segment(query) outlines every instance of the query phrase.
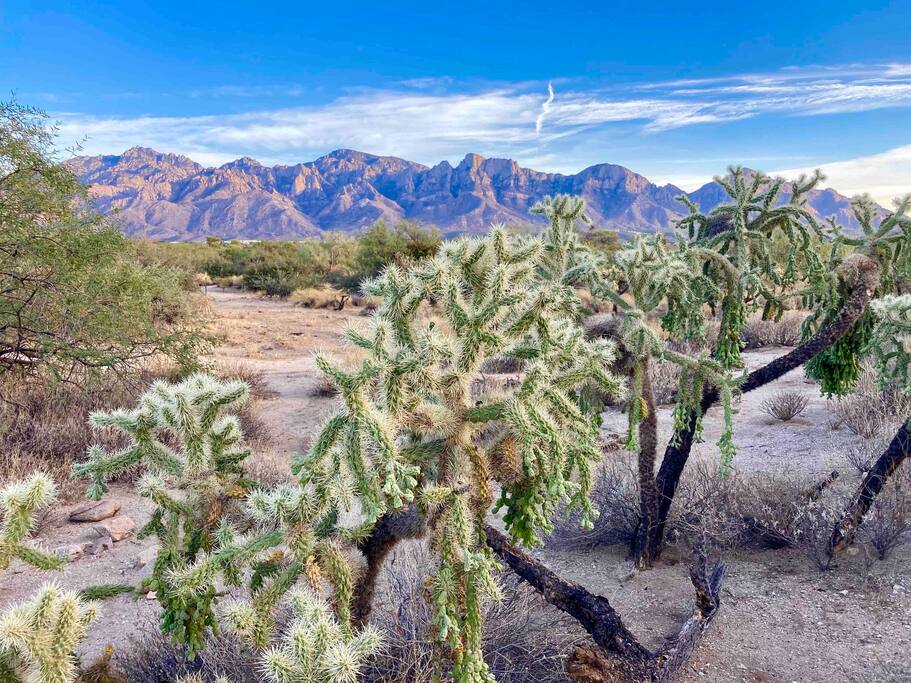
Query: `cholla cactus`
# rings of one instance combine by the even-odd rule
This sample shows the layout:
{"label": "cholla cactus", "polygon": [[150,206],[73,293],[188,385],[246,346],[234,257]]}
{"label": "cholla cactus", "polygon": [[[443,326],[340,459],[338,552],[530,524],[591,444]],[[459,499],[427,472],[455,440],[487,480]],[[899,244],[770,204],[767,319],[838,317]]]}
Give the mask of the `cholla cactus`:
{"label": "cholla cactus", "polygon": [[870,303],[875,321],[868,347],[875,360],[879,374],[881,383],[896,385],[907,393],[911,393],[911,327],[911,295],[907,294],[899,296],[885,296]]}
{"label": "cholla cactus", "polygon": [[223,412],[247,399],[248,386],[238,381],[223,381],[198,373],[175,385],[156,381],[140,400],[137,409],[92,414],[91,421],[96,427],[110,427],[126,433],[132,442],[122,451],[106,454],[97,446],[90,449],[88,462],[74,466],[77,474],[91,477],[88,497],[97,499],[107,491],[107,480],[129,468],[140,468],[145,471],[138,485],[139,493],[156,503],[150,521],[139,532],[140,537],[156,534],[161,546],[152,577],[144,583],[143,590],[154,591],[162,607],[162,628],[187,647],[191,659],[202,646],[207,628],[217,628],[212,603],[216,596],[216,579],[222,578],[232,583],[239,582],[239,563],[281,540],[276,534],[256,539],[239,538],[222,520],[229,506],[247,493],[242,464],[251,451],[243,446],[243,437],[238,419]]}
{"label": "cholla cactus", "polygon": [[74,650],[83,637],[89,623],[95,618],[96,612],[94,605],[81,600],[76,593],[61,591],[54,583],[43,586],[29,602],[11,608],[0,619],[0,677],[4,681],[28,683],[72,683],[76,678],[78,671]]}
{"label": "cholla cactus", "polygon": [[266,647],[274,632],[274,608],[291,587],[303,577],[314,590],[320,590],[326,582],[333,588],[336,612],[344,629],[350,630],[350,604],[355,578],[353,565],[344,546],[356,539],[357,530],[336,528],[337,511],[330,506],[333,500],[310,487],[283,485],[271,491],[260,490],[252,492],[248,499],[248,511],[265,531],[279,529],[286,547],[252,563],[251,598],[248,602],[237,602],[227,605],[223,611],[226,621],[236,633],[256,647]]}
{"label": "cholla cactus", "polygon": [[[356,499],[369,525],[381,515],[415,504],[430,516],[438,565],[431,589],[439,638],[453,651],[453,677],[462,683],[492,680],[481,653],[481,598],[499,595],[493,575],[496,565],[485,543],[485,520],[492,503],[491,479],[501,484],[498,506],[506,509],[505,523],[512,538],[529,546],[540,543],[539,533],[551,531],[551,517],[561,502],[581,510],[582,523],[590,526],[597,513],[589,499],[592,464],[600,461],[596,423],[583,409],[575,393],[588,384],[619,397],[624,389],[622,381],[607,370],[615,359],[613,344],[604,340],[588,341],[575,321],[580,304],[573,287],[558,274],[574,245],[575,219],[557,223],[543,240],[511,237],[500,227],[484,239],[463,239],[444,245],[437,257],[406,270],[393,265],[364,289],[383,300],[368,330],[348,330],[348,340],[367,351],[367,358],[355,369],[340,369],[320,355],[316,363],[337,384],[343,408],[329,420],[307,457],[296,464],[303,484],[328,513],[348,509]],[[484,361],[495,354],[526,359],[524,378],[512,392],[475,401],[469,386]]]}
{"label": "cholla cactus", "polygon": [[7,569],[12,559],[17,558],[42,570],[54,570],[62,568],[66,560],[59,556],[48,553],[26,540],[34,524],[34,515],[37,510],[51,504],[56,498],[56,485],[48,476],[40,472],[34,474],[27,480],[10,484],[0,492],[0,507],[3,513],[3,518],[0,524],[0,569]]}
{"label": "cholla cactus", "polygon": [[[201,674],[197,673],[193,673],[182,677],[174,683],[207,683]],[[231,683],[228,679],[222,676],[217,676],[211,683]]]}
{"label": "cholla cactus", "polygon": [[[72,683],[77,675],[77,661],[73,652],[96,613],[94,605],[85,601],[75,593],[63,592],[55,584],[47,584],[29,602],[11,607],[0,619],[0,680],[15,683]],[[55,483],[45,474],[35,472],[30,479],[12,484],[0,491],[0,505],[3,511],[3,520],[0,526],[0,569],[7,569],[12,559],[17,558],[41,570],[55,570],[64,567],[65,559],[42,550],[25,539],[33,527],[35,511],[56,501]]]}
{"label": "cholla cactus", "polygon": [[318,681],[322,683],[356,683],[364,659],[378,650],[381,643],[379,632],[373,627],[368,627],[356,635],[351,634],[333,617],[327,604],[309,590],[297,590],[292,594],[290,603],[296,615],[279,645],[266,651],[262,657],[263,669],[268,679],[274,683],[303,683],[309,681]]}

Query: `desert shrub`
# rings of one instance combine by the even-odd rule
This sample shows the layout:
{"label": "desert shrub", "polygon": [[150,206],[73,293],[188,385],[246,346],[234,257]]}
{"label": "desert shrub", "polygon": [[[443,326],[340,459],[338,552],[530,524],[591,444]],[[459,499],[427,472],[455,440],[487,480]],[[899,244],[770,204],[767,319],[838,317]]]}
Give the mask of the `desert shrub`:
{"label": "desert shrub", "polygon": [[658,361],[651,366],[651,372],[650,376],[652,385],[652,389],[656,405],[666,405],[673,404],[676,400],[677,393],[679,388],[681,371],[680,366],[674,363],[665,361]]}
{"label": "desert shrub", "polygon": [[789,472],[753,473],[741,479],[734,496],[727,499],[731,504],[728,514],[732,516],[734,525],[739,521],[744,523],[743,543],[765,545],[775,547],[788,546],[796,549],[819,569],[827,569],[830,563],[829,544],[833,527],[840,514],[848,485],[834,472],[822,479]]}
{"label": "desert shrub", "polygon": [[480,368],[480,372],[494,374],[514,374],[522,372],[525,367],[525,362],[523,359],[503,356],[496,356],[486,359]]}
{"label": "desert shrub", "polygon": [[345,292],[336,288],[314,287],[309,288],[294,290],[291,296],[292,301],[306,308],[333,308],[340,311],[351,297]]}
{"label": "desert shrub", "polygon": [[261,683],[262,679],[257,660],[238,638],[229,633],[216,636],[209,634],[205,637],[204,646],[195,660],[188,661],[183,647],[175,643],[161,631],[153,620],[148,619],[118,655],[116,662],[116,671],[131,683],[169,683],[189,674],[196,674],[209,683],[215,683],[218,676],[224,676],[232,683]]}
{"label": "desert shrub", "polygon": [[750,317],[742,331],[742,337],[745,349],[757,349],[769,346],[784,346],[789,347],[797,345],[800,341],[803,322],[805,315],[795,312],[788,312],[778,320],[766,320],[756,315]]}
{"label": "desert shrub", "polygon": [[286,272],[271,266],[253,268],[244,275],[245,283],[249,288],[260,291],[268,297],[288,298],[298,287],[305,286],[299,277],[292,273]]}
{"label": "desert shrub", "polygon": [[109,448],[122,446],[122,440],[113,435],[95,435],[84,417],[93,410],[110,409],[133,402],[141,392],[134,386],[115,377],[107,377],[87,387],[81,387],[63,383],[51,384],[12,381],[12,378],[0,379],[0,454],[0,482],[7,482],[22,478],[37,470],[47,472],[55,481],[60,482],[62,500],[71,501],[79,498],[84,487],[70,477],[72,463],[82,458],[89,445],[100,440]]}
{"label": "desert shrub", "polygon": [[381,220],[359,236],[353,271],[338,284],[353,289],[366,279],[377,276],[386,265],[393,263],[406,266],[436,254],[442,242],[439,231],[434,228],[427,229],[412,221],[402,221],[391,227]]}
{"label": "desert shrub", "polygon": [[763,400],[760,405],[760,409],[767,414],[781,421],[789,421],[802,414],[809,402],[809,396],[804,393],[796,391],[781,391]]}

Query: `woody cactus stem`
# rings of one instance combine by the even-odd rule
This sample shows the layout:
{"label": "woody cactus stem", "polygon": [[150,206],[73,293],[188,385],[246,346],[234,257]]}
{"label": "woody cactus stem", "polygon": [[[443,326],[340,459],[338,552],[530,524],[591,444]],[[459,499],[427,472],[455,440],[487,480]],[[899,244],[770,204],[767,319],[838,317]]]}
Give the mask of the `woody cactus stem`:
{"label": "woody cactus stem", "polygon": [[693,612],[676,637],[669,645],[655,652],[641,644],[606,598],[591,593],[582,586],[561,578],[538,561],[512,545],[501,532],[488,525],[486,531],[488,545],[515,573],[538,591],[547,602],[574,618],[592,636],[593,644],[577,646],[567,664],[567,671],[573,680],[579,683],[605,683],[609,681],[622,681],[626,683],[656,683],[674,680],[698,643],[720,607],[720,592],[726,569],[721,563],[708,567],[703,544],[694,546],[690,575],[696,594]]}
{"label": "woody cactus stem", "polygon": [[639,454],[638,459],[640,506],[640,514],[639,525],[633,543],[633,555],[639,569],[649,568],[656,558],[654,552],[657,547],[656,539],[659,527],[659,494],[655,479],[655,466],[657,454],[658,418],[649,371],[648,359],[642,362],[642,401],[645,414],[639,425]]}

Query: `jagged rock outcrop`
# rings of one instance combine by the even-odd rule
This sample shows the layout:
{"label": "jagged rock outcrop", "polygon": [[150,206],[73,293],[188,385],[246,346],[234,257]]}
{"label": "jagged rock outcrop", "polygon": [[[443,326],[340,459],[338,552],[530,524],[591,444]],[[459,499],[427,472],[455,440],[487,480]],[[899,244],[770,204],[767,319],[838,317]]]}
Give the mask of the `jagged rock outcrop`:
{"label": "jagged rock outcrop", "polygon": [[[440,227],[447,234],[484,231],[494,222],[526,224],[536,221],[528,212],[531,206],[547,194],[566,193],[584,196],[595,225],[624,233],[668,231],[685,210],[675,198],[684,192],[673,185],[658,186],[623,166],[600,163],[573,175],[537,172],[506,159],[489,159],[470,153],[455,167],[446,161],[430,167],[394,157],[383,157],[350,150],[338,150],[309,163],[268,167],[247,156],[216,168],[203,166],[185,157],[135,146],[119,156],[76,157],[67,163],[91,186],[90,193],[101,212],[115,213],[126,234],[160,240],[200,240],[212,234],[227,239],[301,239],[332,230],[360,230],[380,220],[395,221],[405,218]],[[810,194],[810,209],[820,217],[835,215],[842,224],[854,228],[849,200],[833,190],[818,190]],[[722,190],[712,182],[688,195],[706,211],[725,198]]]}

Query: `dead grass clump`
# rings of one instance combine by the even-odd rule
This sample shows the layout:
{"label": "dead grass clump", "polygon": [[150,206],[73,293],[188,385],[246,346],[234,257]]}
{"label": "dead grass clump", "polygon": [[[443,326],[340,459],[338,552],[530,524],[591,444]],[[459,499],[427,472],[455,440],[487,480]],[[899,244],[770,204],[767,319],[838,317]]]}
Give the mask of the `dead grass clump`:
{"label": "dead grass clump", "polygon": [[894,432],[896,427],[911,413],[911,397],[893,388],[883,388],[879,386],[875,369],[868,363],[863,369],[852,394],[829,402],[833,416],[832,425],[834,429],[844,426],[853,433],[868,439],[884,432]]}
{"label": "dead grass clump", "polygon": [[484,361],[479,372],[490,374],[516,374],[522,372],[525,367],[525,362],[523,359],[506,356],[492,356]]}
{"label": "dead grass clump", "polygon": [[224,676],[233,683],[258,683],[262,680],[258,657],[231,634],[226,632],[216,638],[210,633],[206,636],[204,648],[193,662],[187,662],[183,647],[175,644],[168,635],[162,633],[156,620],[149,617],[137,637],[133,638],[125,651],[117,653],[115,668],[129,683],[152,683],[173,682],[188,674],[197,673],[206,683],[214,683],[218,676]]}
{"label": "dead grass clump", "polygon": [[781,421],[789,421],[802,414],[809,402],[809,398],[806,394],[796,391],[781,391],[765,399],[760,405],[760,409],[767,414]]}
{"label": "dead grass clump", "polygon": [[591,548],[606,545],[631,543],[636,531],[639,511],[636,465],[632,457],[623,452],[611,453],[597,473],[592,495],[592,499],[600,513],[591,530],[580,529],[578,514],[564,516],[556,522],[554,531],[547,541],[549,546],[559,549]]}
{"label": "dead grass clump", "polygon": [[350,301],[351,296],[342,290],[331,288],[324,288],[311,287],[295,290],[291,295],[291,300],[297,304],[306,308],[330,308],[336,310],[342,310],[346,304]]}
{"label": "dead grass clump", "polygon": [[244,279],[242,275],[231,275],[233,276],[217,277],[213,278],[214,283],[221,289],[228,289],[232,288],[237,289],[243,288],[244,284]]}
{"label": "dead grass clump", "polygon": [[[426,598],[427,580],[434,564],[423,545],[401,546],[382,571],[379,597],[371,619],[383,632],[385,647],[367,666],[363,678],[367,683],[431,683],[434,679],[433,657],[437,646],[432,607]],[[580,636],[566,618],[545,604],[533,591],[509,574],[503,580],[504,599],[499,603],[485,606],[483,646],[487,663],[499,683],[553,683],[565,681],[564,659]]]}
{"label": "dead grass clump", "polygon": [[789,312],[784,314],[780,320],[763,320],[757,315],[751,316],[743,330],[742,337],[746,349],[750,350],[773,346],[781,346],[790,347],[795,346],[800,342],[803,322],[807,314],[796,312]]}
{"label": "dead grass clump", "polygon": [[381,297],[369,295],[365,295],[361,293],[355,293],[351,295],[351,305],[355,307],[361,307],[364,309],[363,313],[368,313],[376,310],[382,301]]}
{"label": "dead grass clump", "polygon": [[657,405],[669,405],[675,403],[680,380],[681,369],[679,365],[668,361],[659,361],[652,365],[650,371],[650,377],[652,385],[653,394]]}
{"label": "dead grass clump", "polygon": [[100,443],[111,450],[127,445],[123,437],[113,434],[94,434],[87,421],[89,413],[96,410],[107,410],[133,404],[141,392],[137,387],[111,376],[84,388],[65,383],[47,384],[10,377],[0,383],[0,451],[0,483],[10,482],[40,469],[53,477],[60,487],[61,499],[66,502],[80,499],[84,491],[84,482],[72,480],[72,463],[83,460],[89,444]]}

